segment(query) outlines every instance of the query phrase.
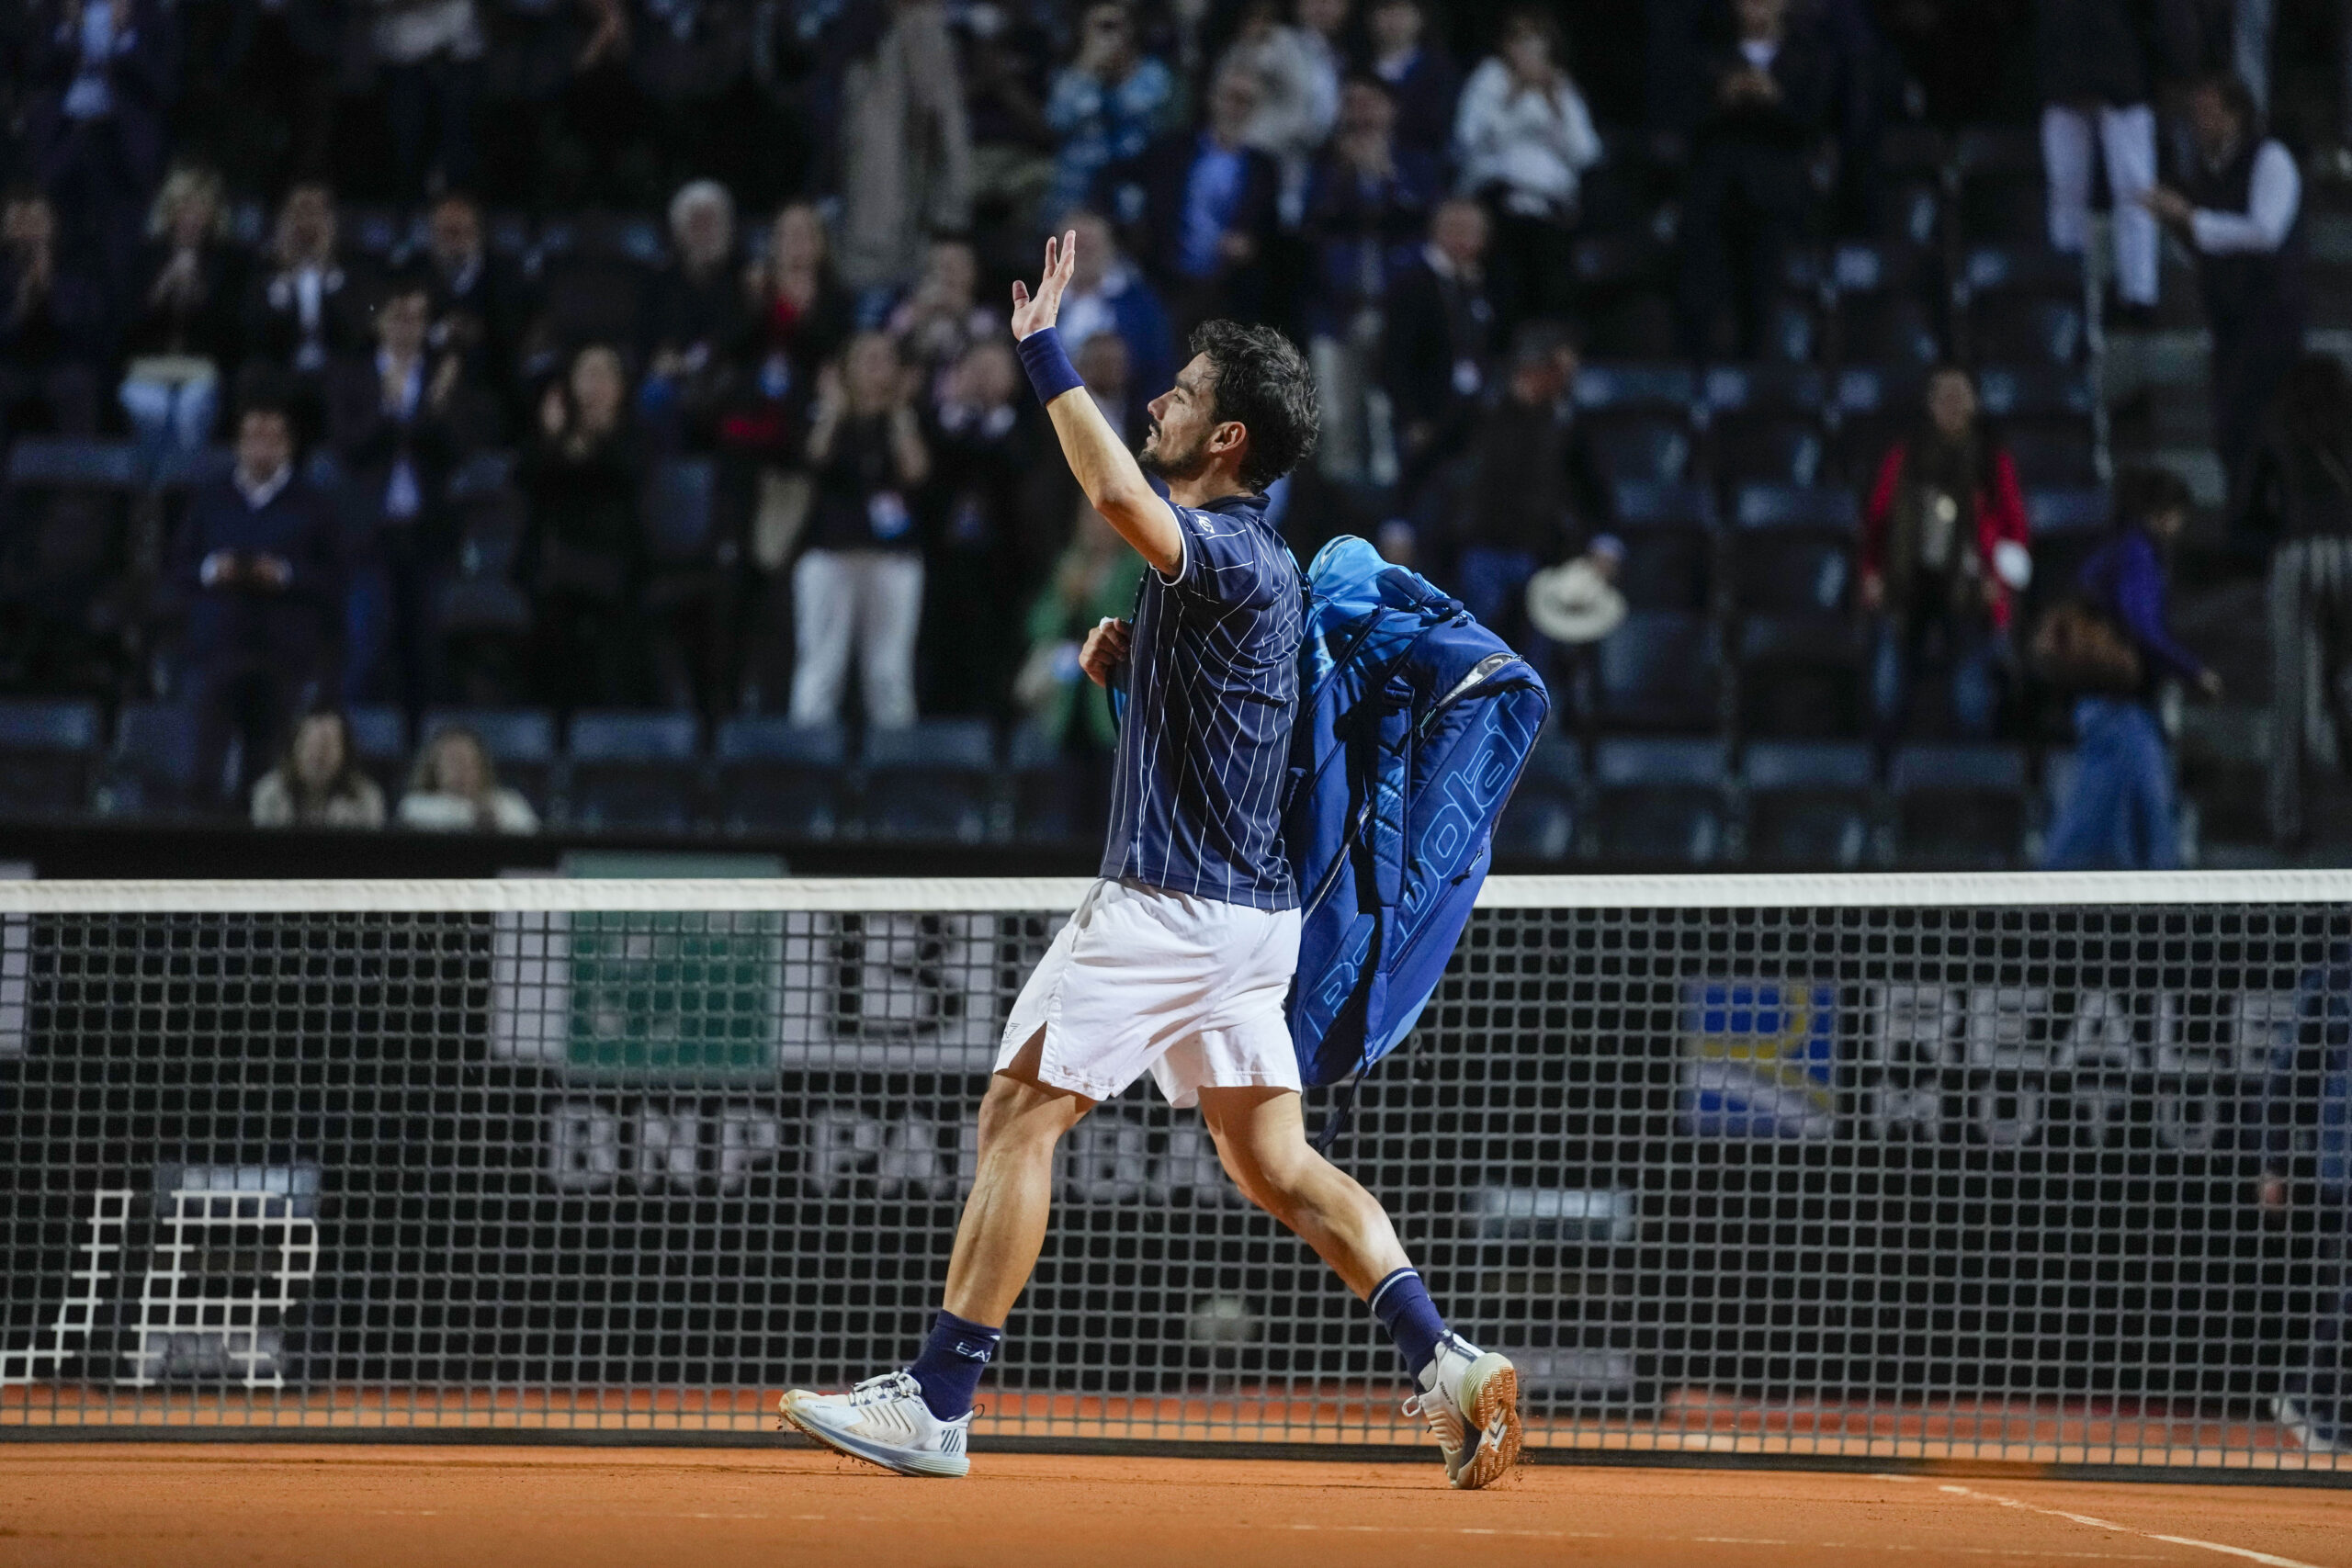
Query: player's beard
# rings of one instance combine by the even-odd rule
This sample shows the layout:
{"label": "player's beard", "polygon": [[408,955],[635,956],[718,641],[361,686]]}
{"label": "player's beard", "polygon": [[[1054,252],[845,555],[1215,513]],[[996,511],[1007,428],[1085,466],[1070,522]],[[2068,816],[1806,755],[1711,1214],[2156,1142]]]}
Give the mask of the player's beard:
{"label": "player's beard", "polygon": [[1172,453],[1164,446],[1164,432],[1159,422],[1150,422],[1148,436],[1137,454],[1138,466],[1146,472],[1166,480],[1181,482],[1196,477],[1207,467],[1206,433],[1203,434],[1189,452]]}

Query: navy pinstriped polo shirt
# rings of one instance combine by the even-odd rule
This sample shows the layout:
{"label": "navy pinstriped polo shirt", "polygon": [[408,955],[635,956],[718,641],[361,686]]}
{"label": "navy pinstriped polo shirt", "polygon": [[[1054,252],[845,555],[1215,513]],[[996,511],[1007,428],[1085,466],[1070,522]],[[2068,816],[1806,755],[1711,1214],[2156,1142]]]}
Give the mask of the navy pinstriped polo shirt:
{"label": "navy pinstriped polo shirt", "polygon": [[1114,763],[1110,833],[1100,875],[1267,911],[1296,908],[1299,899],[1280,836],[1280,817],[1298,686],[1297,660],[1304,629],[1300,574],[1289,549],[1265,519],[1265,497],[1237,494],[1198,510],[1170,505],[1184,537],[1184,561],[1172,583],[1148,570],[1134,620],[1127,671],[1128,696]]}

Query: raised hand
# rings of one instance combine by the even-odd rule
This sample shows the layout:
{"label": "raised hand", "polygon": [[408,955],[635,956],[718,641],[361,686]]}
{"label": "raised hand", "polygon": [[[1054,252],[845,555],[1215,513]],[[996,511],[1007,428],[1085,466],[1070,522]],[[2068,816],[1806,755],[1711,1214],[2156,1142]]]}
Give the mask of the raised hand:
{"label": "raised hand", "polygon": [[1046,240],[1043,274],[1037,294],[1033,298],[1023,282],[1016,279],[1012,286],[1014,308],[1010,324],[1016,340],[1023,340],[1035,333],[1056,325],[1064,291],[1073,274],[1076,240],[1074,229],[1058,240]]}

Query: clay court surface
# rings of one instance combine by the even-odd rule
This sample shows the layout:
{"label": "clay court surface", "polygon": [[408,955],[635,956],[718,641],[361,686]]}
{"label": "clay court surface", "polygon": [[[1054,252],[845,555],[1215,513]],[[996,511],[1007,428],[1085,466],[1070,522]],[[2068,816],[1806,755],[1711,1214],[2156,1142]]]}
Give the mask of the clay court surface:
{"label": "clay court surface", "polygon": [[1231,1568],[1387,1562],[1684,1564],[2267,1564],[2352,1568],[2352,1490],[1535,1466],[1486,1495],[1450,1494],[1436,1465],[979,1455],[966,1483],[913,1482],[807,1450],[41,1444],[0,1447],[0,1564],[28,1568],[272,1568],[280,1564],[395,1568],[495,1563],[502,1568],[837,1563],[983,1568],[1181,1564]]}

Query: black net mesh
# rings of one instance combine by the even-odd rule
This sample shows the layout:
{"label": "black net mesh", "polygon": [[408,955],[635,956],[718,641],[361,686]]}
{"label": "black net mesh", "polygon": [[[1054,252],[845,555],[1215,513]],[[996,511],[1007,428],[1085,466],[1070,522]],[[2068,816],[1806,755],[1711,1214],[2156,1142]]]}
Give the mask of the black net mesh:
{"label": "black net mesh", "polygon": [[[2344,1285],[2352,909],[2252,903],[2186,908],[1481,909],[1413,1041],[1368,1077],[1334,1156],[1382,1198],[1455,1329],[1520,1362],[1531,1445],[2312,1468],[2332,1466]],[[107,1425],[769,1429],[781,1387],[840,1385],[904,1361],[933,1312],[975,1145],[973,1118],[1007,1008],[1059,922],[1054,912],[910,913],[38,913],[0,922],[0,1428]],[[1096,1110],[1065,1144],[1047,1249],[984,1391],[979,1432],[1049,1438],[1410,1442],[1400,1368],[1369,1314],[1302,1246],[1238,1198],[1195,1115],[1170,1111],[1147,1084]]]}

